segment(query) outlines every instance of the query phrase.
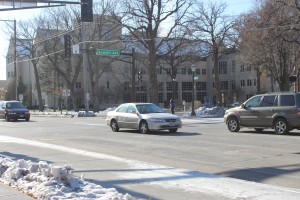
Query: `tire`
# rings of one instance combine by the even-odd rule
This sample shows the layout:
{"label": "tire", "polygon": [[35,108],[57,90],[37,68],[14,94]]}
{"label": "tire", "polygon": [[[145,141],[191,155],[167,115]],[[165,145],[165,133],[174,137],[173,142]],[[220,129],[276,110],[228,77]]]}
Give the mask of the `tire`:
{"label": "tire", "polygon": [[172,129],[169,129],[169,132],[172,133],[176,133],[178,129],[176,128]]}
{"label": "tire", "polygon": [[24,120],[29,121],[30,118],[27,118]]}
{"label": "tire", "polygon": [[259,128],[255,128],[253,129],[257,132],[261,132],[265,129]]}
{"label": "tire", "polygon": [[227,127],[230,132],[238,132],[240,129],[240,127],[238,119],[235,117],[230,117],[227,121]]}
{"label": "tire", "polygon": [[140,133],[145,134],[147,134],[149,132],[148,125],[146,121],[142,121],[139,126],[139,129]]}
{"label": "tire", "polygon": [[274,130],[276,134],[288,134],[289,132],[289,127],[286,120],[284,118],[280,118],[276,120],[274,124]]}
{"label": "tire", "polygon": [[119,130],[118,124],[117,124],[116,120],[112,120],[110,124],[110,126],[113,132],[118,132]]}
{"label": "tire", "polygon": [[8,123],[10,121],[9,117],[6,115],[5,114],[5,119]]}

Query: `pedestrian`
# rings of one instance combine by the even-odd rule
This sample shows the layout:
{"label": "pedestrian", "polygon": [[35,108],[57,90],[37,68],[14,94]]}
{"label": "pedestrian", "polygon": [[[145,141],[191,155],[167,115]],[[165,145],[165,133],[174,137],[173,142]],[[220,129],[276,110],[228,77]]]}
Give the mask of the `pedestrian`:
{"label": "pedestrian", "polygon": [[170,99],[170,105],[171,113],[174,114],[175,114],[175,107],[176,105],[174,100],[172,99]]}

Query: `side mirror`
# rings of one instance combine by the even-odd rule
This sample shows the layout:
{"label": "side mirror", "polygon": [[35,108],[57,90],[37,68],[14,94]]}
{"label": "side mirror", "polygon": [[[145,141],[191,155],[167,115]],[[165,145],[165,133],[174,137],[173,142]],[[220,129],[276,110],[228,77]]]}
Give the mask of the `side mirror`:
{"label": "side mirror", "polygon": [[136,114],[136,111],[133,110],[129,113]]}

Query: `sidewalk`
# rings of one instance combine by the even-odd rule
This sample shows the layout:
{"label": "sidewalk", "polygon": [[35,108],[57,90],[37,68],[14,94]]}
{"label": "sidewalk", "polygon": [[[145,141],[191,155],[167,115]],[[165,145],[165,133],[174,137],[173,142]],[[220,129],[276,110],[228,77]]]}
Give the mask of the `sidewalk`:
{"label": "sidewalk", "polygon": [[30,200],[35,199],[21,192],[16,189],[4,184],[1,181],[0,184],[0,199],[3,200]]}

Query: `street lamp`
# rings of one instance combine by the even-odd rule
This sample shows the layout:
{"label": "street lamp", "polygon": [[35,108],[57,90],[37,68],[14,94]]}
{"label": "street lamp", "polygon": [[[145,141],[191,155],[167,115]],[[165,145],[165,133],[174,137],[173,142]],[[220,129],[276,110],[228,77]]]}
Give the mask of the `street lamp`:
{"label": "street lamp", "polygon": [[194,78],[195,68],[193,63],[191,67],[192,73],[192,78],[193,76],[192,83],[192,109],[191,116],[196,116],[196,114],[194,110]]}

